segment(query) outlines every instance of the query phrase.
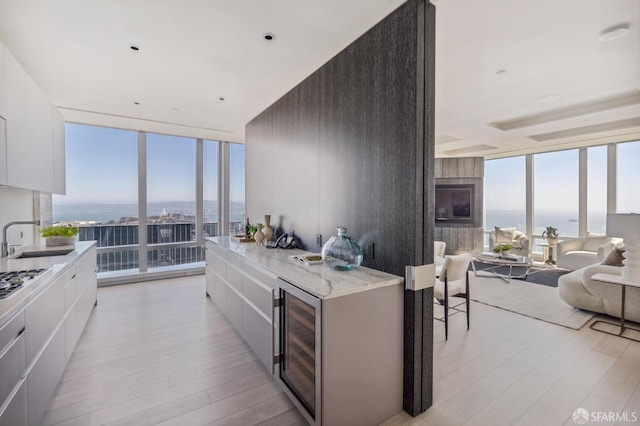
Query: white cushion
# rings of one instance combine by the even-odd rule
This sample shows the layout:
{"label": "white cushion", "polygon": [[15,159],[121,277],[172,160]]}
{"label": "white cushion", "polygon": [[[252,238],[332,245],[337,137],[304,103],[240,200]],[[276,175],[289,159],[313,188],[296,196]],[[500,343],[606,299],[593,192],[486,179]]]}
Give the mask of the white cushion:
{"label": "white cushion", "polygon": [[505,228],[495,227],[495,242],[499,244],[508,243],[512,243],[515,237],[516,231],[515,227],[509,228]]}
{"label": "white cushion", "polygon": [[582,252],[583,251],[597,252],[600,246],[609,242],[609,238],[605,237],[586,237],[582,248]]}
{"label": "white cushion", "polygon": [[[465,279],[461,279],[453,282],[448,282],[448,292],[449,296],[454,296],[461,293],[464,293],[465,289],[466,283]],[[444,282],[437,280],[434,289],[434,297],[441,300],[444,299]]]}

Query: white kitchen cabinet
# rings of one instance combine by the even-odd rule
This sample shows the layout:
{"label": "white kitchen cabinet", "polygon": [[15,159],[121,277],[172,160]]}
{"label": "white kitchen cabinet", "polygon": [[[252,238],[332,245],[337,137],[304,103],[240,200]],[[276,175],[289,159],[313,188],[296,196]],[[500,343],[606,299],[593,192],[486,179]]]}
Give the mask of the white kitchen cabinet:
{"label": "white kitchen cabinet", "polygon": [[0,425],[22,426],[40,424],[62,374],[95,304],[97,295],[96,274],[96,252],[95,243],[83,243],[77,244],[88,245],[79,256],[70,262],[62,273],[50,283],[43,284],[43,288],[31,301],[0,328],[0,410],[5,407],[4,411],[0,412]]}
{"label": "white kitchen cabinet", "polygon": [[6,117],[6,84],[5,61],[5,50],[0,44],[0,117]]}
{"label": "white kitchen cabinet", "polygon": [[8,400],[16,385],[20,380],[26,367],[25,362],[24,315],[21,313],[0,329],[0,408]]}
{"label": "white kitchen cabinet", "polygon": [[28,374],[26,379],[27,385],[27,415],[28,425],[37,425],[41,424],[42,419],[64,370],[66,364],[65,353],[64,327],[60,326],[57,330]]}
{"label": "white kitchen cabinet", "polygon": [[26,382],[23,380],[10,402],[7,406],[4,411],[0,413],[0,425],[22,426],[27,424],[27,405]]}
{"label": "white kitchen cabinet", "polygon": [[27,74],[27,144],[29,148],[28,156],[23,159],[16,159],[19,161],[23,160],[25,164],[30,164],[31,168],[23,178],[29,179],[29,187],[45,192],[52,192],[54,179],[53,156],[53,107],[48,99],[32,79]]}
{"label": "white kitchen cabinet", "polygon": [[64,119],[57,108],[53,107],[52,109],[53,119],[53,192],[62,195],[66,194],[65,152],[65,123]]}
{"label": "white kitchen cabinet", "polygon": [[236,330],[244,339],[267,369],[273,374],[273,293],[278,277],[268,273],[244,262],[241,258],[230,253],[226,253],[211,242],[207,242],[207,260],[206,279],[207,293],[222,311]]}
{"label": "white kitchen cabinet", "polygon": [[7,185],[7,161],[6,150],[7,146],[6,141],[6,120],[0,115],[0,185]]}
{"label": "white kitchen cabinet", "polygon": [[48,192],[65,193],[64,158],[64,120],[48,99],[11,53],[0,45],[4,66],[0,78],[0,115],[6,120],[6,142],[0,137],[0,144],[6,144],[6,159],[0,158],[0,183],[15,187]]}
{"label": "white kitchen cabinet", "polygon": [[29,188],[23,176],[29,172],[33,174],[35,170],[31,169],[26,161],[30,153],[27,141],[27,76],[22,67],[8,50],[4,49],[5,55],[5,71],[6,113],[7,173],[7,184],[14,187]]}
{"label": "white kitchen cabinet", "polygon": [[37,298],[25,307],[25,321],[27,332],[26,346],[27,352],[27,367],[34,360],[57,326],[62,321],[64,314],[64,275],[57,279]]}

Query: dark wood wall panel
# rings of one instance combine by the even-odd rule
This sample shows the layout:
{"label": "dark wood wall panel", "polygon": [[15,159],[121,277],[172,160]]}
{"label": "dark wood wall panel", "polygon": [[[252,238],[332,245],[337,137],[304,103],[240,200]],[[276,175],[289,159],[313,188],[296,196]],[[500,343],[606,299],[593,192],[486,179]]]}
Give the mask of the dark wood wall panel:
{"label": "dark wood wall panel", "polygon": [[434,240],[446,241],[447,245],[446,254],[456,254],[464,252],[482,252],[483,246],[484,230],[483,226],[484,220],[483,216],[484,212],[483,202],[484,198],[483,192],[484,168],[484,158],[478,157],[469,157],[465,158],[435,159],[435,178],[436,184],[475,184],[473,224],[457,223],[436,223]]}
{"label": "dark wood wall panel", "polygon": [[[434,146],[435,8],[425,0],[409,0],[249,123],[246,128],[246,210],[252,222],[259,222],[264,214],[269,213],[281,232],[295,231],[309,251],[320,251],[315,235],[321,234],[323,242],[335,234],[337,226],[345,226],[365,251],[363,265],[404,276],[406,265],[420,265],[433,262],[434,212]],[[412,415],[425,411],[432,404],[433,288],[417,291],[405,290],[404,371],[404,409]]]}
{"label": "dark wood wall panel", "polygon": [[308,250],[315,251],[321,248],[316,242],[316,234],[321,234],[323,242],[335,234],[337,226],[346,226],[351,236],[360,242],[365,252],[364,265],[402,275],[406,264],[422,263],[422,259],[416,259],[416,217],[422,217],[422,206],[416,204],[416,103],[417,61],[416,48],[417,32],[416,1],[403,5],[249,123],[246,128],[247,160],[247,214],[253,222],[258,222],[266,212],[270,214],[285,233],[294,230]]}

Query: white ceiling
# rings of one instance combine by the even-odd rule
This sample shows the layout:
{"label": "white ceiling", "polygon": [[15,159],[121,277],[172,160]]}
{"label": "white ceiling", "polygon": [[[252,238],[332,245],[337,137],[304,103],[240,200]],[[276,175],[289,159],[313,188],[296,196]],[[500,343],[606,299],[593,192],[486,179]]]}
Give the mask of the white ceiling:
{"label": "white ceiling", "polygon": [[[0,0],[0,38],[69,121],[242,142],[246,123],[375,24],[405,0],[191,0],[187,1],[153,0]],[[432,0],[437,9],[436,98],[436,151],[439,156],[484,155],[488,158],[618,141],[640,139],[640,2],[636,0]],[[622,23],[629,23],[629,31],[622,37],[604,43],[597,38],[605,28]],[[266,31],[277,35],[272,43],[262,39]],[[131,43],[141,47],[138,53],[129,49]]]}

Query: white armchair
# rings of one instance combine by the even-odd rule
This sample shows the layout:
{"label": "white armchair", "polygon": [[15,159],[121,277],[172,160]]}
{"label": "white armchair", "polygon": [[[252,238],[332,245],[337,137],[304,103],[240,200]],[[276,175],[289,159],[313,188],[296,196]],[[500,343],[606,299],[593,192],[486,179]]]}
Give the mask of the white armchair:
{"label": "white armchair", "polygon": [[523,256],[528,257],[530,252],[530,241],[527,235],[522,232],[518,231],[514,228],[503,228],[495,227],[495,230],[489,233],[489,250],[492,251],[496,245],[503,244],[509,244],[513,246],[512,253]]}
{"label": "white armchair", "polygon": [[557,267],[570,270],[576,270],[586,266],[602,262],[607,255],[612,251],[616,244],[622,243],[622,239],[603,236],[589,236],[573,239],[560,241],[557,246]]}

